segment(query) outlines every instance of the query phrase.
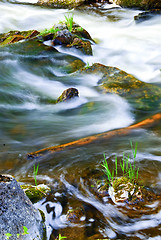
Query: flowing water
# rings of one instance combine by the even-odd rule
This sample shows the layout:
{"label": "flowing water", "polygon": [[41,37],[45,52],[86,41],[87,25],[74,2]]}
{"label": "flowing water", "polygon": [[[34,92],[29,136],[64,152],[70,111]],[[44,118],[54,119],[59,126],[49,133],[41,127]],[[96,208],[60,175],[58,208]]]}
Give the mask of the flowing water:
{"label": "flowing water", "polygon": [[[81,76],[65,73],[63,66],[78,58],[89,64],[97,62],[110,66],[117,67],[133,75],[144,82],[151,83],[161,87],[161,16],[157,16],[147,21],[138,24],[134,22],[134,17],[140,11],[117,8],[109,8],[109,4],[101,8],[90,8],[70,11],[74,14],[74,20],[89,32],[98,43],[92,46],[93,50],[93,56],[85,56],[76,51],[58,49],[61,54],[54,52],[49,56],[44,54],[40,60],[38,55],[34,56],[30,53],[21,51],[20,46],[0,48],[0,166],[1,172],[12,174],[20,181],[34,183],[33,176],[33,164],[39,163],[38,182],[50,185],[53,193],[35,205],[46,213],[47,239],[53,239],[59,233],[66,236],[70,239],[98,239],[102,238],[119,239],[161,239],[161,203],[158,199],[139,209],[132,207],[119,207],[114,205],[108,197],[100,199],[91,191],[89,180],[103,174],[100,166],[105,152],[111,166],[116,154],[121,159],[124,151],[127,155],[130,151],[130,140],[138,142],[137,165],[142,184],[152,189],[159,196],[161,188],[161,131],[159,124],[150,130],[139,129],[126,136],[119,136],[109,140],[64,151],[37,159],[26,159],[26,153],[44,148],[70,142],[91,135],[128,126],[144,118],[145,111],[139,112],[138,119],[133,108],[127,100],[116,95],[104,95],[97,91],[96,87],[98,80],[98,76]],[[64,15],[68,13],[68,9],[48,9],[32,5],[14,4],[0,1],[0,34],[12,30],[22,30],[50,28],[54,24],[64,19]],[[56,100],[67,87],[76,87],[79,91],[79,98],[68,103],[52,104],[49,100]],[[79,223],[69,223],[66,219],[67,210],[82,207],[84,215]],[[152,109],[153,114],[161,109]]]}

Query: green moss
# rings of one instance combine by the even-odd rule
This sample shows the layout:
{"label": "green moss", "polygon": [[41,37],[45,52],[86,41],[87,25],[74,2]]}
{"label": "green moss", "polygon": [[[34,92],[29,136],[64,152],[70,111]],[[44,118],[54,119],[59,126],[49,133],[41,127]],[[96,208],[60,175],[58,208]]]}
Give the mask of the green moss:
{"label": "green moss", "polygon": [[112,186],[113,186],[115,192],[117,192],[123,189],[125,185],[127,185],[129,183],[129,179],[125,177],[119,177],[121,178],[116,178],[113,182]]}
{"label": "green moss", "polygon": [[66,66],[64,68],[67,73],[72,73],[80,69],[85,66],[85,64],[82,60],[78,59],[76,60],[74,60],[74,61],[70,63]]}
{"label": "green moss", "polygon": [[43,184],[42,184],[35,186],[27,184],[28,185],[21,185],[21,187],[24,191],[25,193],[31,201],[36,202],[40,200],[44,197],[45,197],[48,192],[50,192],[50,188],[47,186]]}
{"label": "green moss", "polygon": [[99,82],[98,83],[98,89],[102,90],[105,93],[113,93],[125,98],[137,109],[146,110],[153,110],[153,109],[161,107],[161,88],[152,84],[143,82],[139,80],[132,75],[125,72],[115,67],[107,66],[100,64],[96,63],[91,66],[92,67],[82,69],[81,72],[89,74],[99,74],[100,78]]}

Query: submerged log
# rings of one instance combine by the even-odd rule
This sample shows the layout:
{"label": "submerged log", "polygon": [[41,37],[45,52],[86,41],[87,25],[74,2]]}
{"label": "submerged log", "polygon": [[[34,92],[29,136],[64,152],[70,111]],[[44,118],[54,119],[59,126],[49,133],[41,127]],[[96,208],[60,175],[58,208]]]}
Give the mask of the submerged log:
{"label": "submerged log", "polygon": [[75,141],[60,145],[42,149],[38,151],[30,153],[27,154],[28,159],[42,156],[46,154],[51,154],[57,152],[63,151],[63,150],[76,148],[81,146],[96,142],[102,141],[104,139],[109,139],[113,137],[119,136],[123,136],[128,134],[132,131],[139,128],[147,128],[152,126],[156,124],[160,121],[161,121],[161,113],[158,113],[142,121],[132,125],[128,127],[118,129],[91,136],[80,139]]}

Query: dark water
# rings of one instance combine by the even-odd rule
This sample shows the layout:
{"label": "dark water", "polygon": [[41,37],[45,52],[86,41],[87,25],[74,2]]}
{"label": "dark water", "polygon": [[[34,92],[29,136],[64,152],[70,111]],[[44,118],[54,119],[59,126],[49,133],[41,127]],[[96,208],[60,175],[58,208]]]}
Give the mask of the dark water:
{"label": "dark water", "polygon": [[[45,212],[48,238],[53,239],[60,233],[68,239],[128,239],[132,240],[139,239],[150,239],[157,240],[161,239],[161,217],[160,198],[153,199],[141,207],[131,206],[122,207],[114,205],[109,196],[100,199],[91,188],[92,179],[101,179],[102,173],[101,162],[105,153],[111,167],[116,154],[120,160],[124,154],[131,153],[130,140],[138,143],[138,149],[136,161],[139,168],[139,179],[143,185],[152,190],[158,197],[161,189],[161,135],[160,122],[148,129],[137,129],[124,136],[116,136],[110,139],[83,146],[35,159],[26,159],[26,153],[44,148],[70,142],[87,136],[128,126],[145,117],[145,112],[136,110],[125,99],[115,95],[103,95],[94,88],[99,80],[98,76],[83,77],[77,74],[67,74],[64,67],[79,58],[87,64],[98,62],[108,65],[118,67],[132,74],[141,80],[161,87],[161,75],[160,71],[161,65],[161,16],[156,17],[144,23],[135,24],[132,17],[140,11],[117,9],[105,9],[74,11],[75,21],[88,30],[92,37],[98,40],[98,44],[93,46],[93,57],[85,56],[77,52],[66,51],[62,48],[58,49],[61,53],[55,51],[41,55],[37,52],[25,52],[19,43],[11,47],[0,48],[0,166],[1,172],[14,175],[18,181],[34,184],[33,173],[33,165],[39,163],[38,182],[48,184],[52,189],[52,193],[36,205]],[[21,30],[50,28],[55,23],[63,19],[68,10],[60,9],[45,9],[33,6],[17,5],[0,2],[0,32],[6,32],[12,30]],[[52,104],[67,87],[75,87],[79,89],[80,98],[69,103]],[[70,223],[66,218],[68,209],[83,208],[82,220],[77,223]],[[146,112],[146,116],[159,112],[159,108]]]}

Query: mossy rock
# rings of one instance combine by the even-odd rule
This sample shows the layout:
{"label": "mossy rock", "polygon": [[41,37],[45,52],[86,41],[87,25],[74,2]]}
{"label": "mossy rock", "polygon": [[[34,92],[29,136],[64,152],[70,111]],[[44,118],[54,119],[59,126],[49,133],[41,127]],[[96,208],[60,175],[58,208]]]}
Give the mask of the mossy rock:
{"label": "mossy rock", "polygon": [[53,8],[69,8],[69,9],[77,7],[81,5],[86,1],[84,0],[39,0],[37,4],[37,5],[50,7]]}
{"label": "mossy rock", "polygon": [[133,8],[137,8],[146,10],[153,9],[161,9],[161,1],[159,0],[114,0],[115,3],[123,7]]}
{"label": "mossy rock", "polygon": [[84,54],[87,55],[92,55],[92,50],[91,43],[88,41],[86,41],[76,37],[71,44],[67,45],[67,47],[72,48],[72,47],[79,50],[80,51]]}
{"label": "mossy rock", "polygon": [[132,181],[128,178],[124,176],[117,178],[113,181],[112,186],[109,187],[109,194],[114,203],[118,205],[127,204],[132,206],[133,204],[137,209],[137,207],[140,208],[140,207],[145,208],[148,204],[157,200],[158,199],[160,199],[160,196],[156,194],[153,190],[147,187],[145,187],[141,185],[137,182],[136,181]]}
{"label": "mossy rock", "polygon": [[94,63],[91,67],[85,68],[83,68],[80,72],[87,74],[95,74],[99,76],[100,76],[98,83],[98,87],[96,87],[104,93],[113,93],[125,98],[137,109],[143,110],[146,111],[155,111],[156,109],[161,107],[161,88],[158,87],[152,84],[146,83],[139,80],[132,75],[125,72],[116,67],[106,66],[98,63]]}
{"label": "mossy rock", "polygon": [[114,203],[118,204],[128,202],[133,203],[142,200],[142,187],[140,186],[134,181],[133,182],[128,179],[130,178],[125,177],[121,177],[119,178],[114,178],[116,179],[112,182],[112,186],[110,186],[109,191],[111,198],[112,199]]}
{"label": "mossy rock", "polygon": [[64,67],[65,72],[69,74],[69,73],[73,73],[82,68],[86,65],[85,64],[82,60],[78,59],[77,59],[75,60],[74,60],[70,63]]}
{"label": "mossy rock", "polygon": [[29,57],[30,56],[38,56],[43,55],[44,58],[44,56],[48,56],[48,57],[54,53],[54,54],[58,52],[56,49],[50,46],[45,45],[40,41],[37,39],[27,39],[27,40],[22,42],[18,42],[14,44],[10,44],[3,46],[6,48],[7,48],[10,53],[16,54],[21,56],[25,56],[25,55]]}
{"label": "mossy rock", "polygon": [[90,40],[93,42],[94,42],[94,41],[88,32],[78,24],[74,22],[72,28],[72,32],[71,30],[72,34],[73,34],[77,37],[78,37]]}
{"label": "mossy rock", "polygon": [[[68,29],[67,23],[64,21],[54,26],[50,29],[46,29],[40,33],[36,30],[22,31],[11,31],[7,33],[1,34],[0,35],[0,46],[2,47],[6,47],[20,42],[22,44],[18,46],[20,49],[26,47],[26,49],[23,49],[23,54],[27,54],[31,52],[32,52],[32,56],[36,51],[39,51],[40,47],[44,49],[44,50],[53,51],[58,51],[53,47],[54,46],[61,45],[65,47],[70,48],[72,47],[77,49],[86,55],[92,55],[92,52],[91,41],[93,41],[89,33],[84,29],[77,24],[73,22],[73,26],[71,32]],[[52,46],[45,46],[42,41],[48,41],[46,40],[51,40],[52,42]]]}
{"label": "mossy rock", "polygon": [[[92,51],[91,42],[95,43],[94,42],[89,33],[83,28],[79,25],[74,22],[73,23],[72,30],[69,31],[67,24],[64,20],[63,22],[60,23],[55,25],[50,29],[42,32],[39,37],[39,38],[43,40],[41,41],[52,40],[53,47],[54,46],[61,45],[64,47],[70,48],[74,48],[82,52],[83,54],[88,55],[92,55]],[[46,31],[46,35],[45,33]]]}
{"label": "mossy rock", "polygon": [[30,39],[34,38],[40,34],[41,33],[36,30],[31,30],[27,31],[11,31],[7,33],[1,34],[0,35],[0,46],[4,46],[6,45],[15,43],[20,41],[21,40]]}
{"label": "mossy rock", "polygon": [[23,185],[21,185],[21,187],[24,191],[27,196],[32,202],[36,202],[40,200],[46,196],[46,194],[50,192],[52,190],[49,187],[43,184],[40,184],[36,186],[31,185],[27,184]]}
{"label": "mossy rock", "polygon": [[75,88],[69,88],[64,91],[63,92],[59,98],[57,99],[56,103],[63,102],[65,102],[71,99],[79,96],[79,93],[77,89]]}
{"label": "mossy rock", "polygon": [[137,208],[141,207],[146,208],[146,205],[160,198],[160,196],[156,195],[153,190],[148,188],[141,185],[135,180],[136,181],[132,181],[127,177],[123,176],[121,177],[115,178],[113,182],[109,183],[107,179],[105,178],[101,179],[92,179],[91,191],[98,198],[103,200],[104,197],[110,197],[113,202],[117,205],[123,205],[123,207],[126,203],[129,207],[135,205],[136,209]]}

